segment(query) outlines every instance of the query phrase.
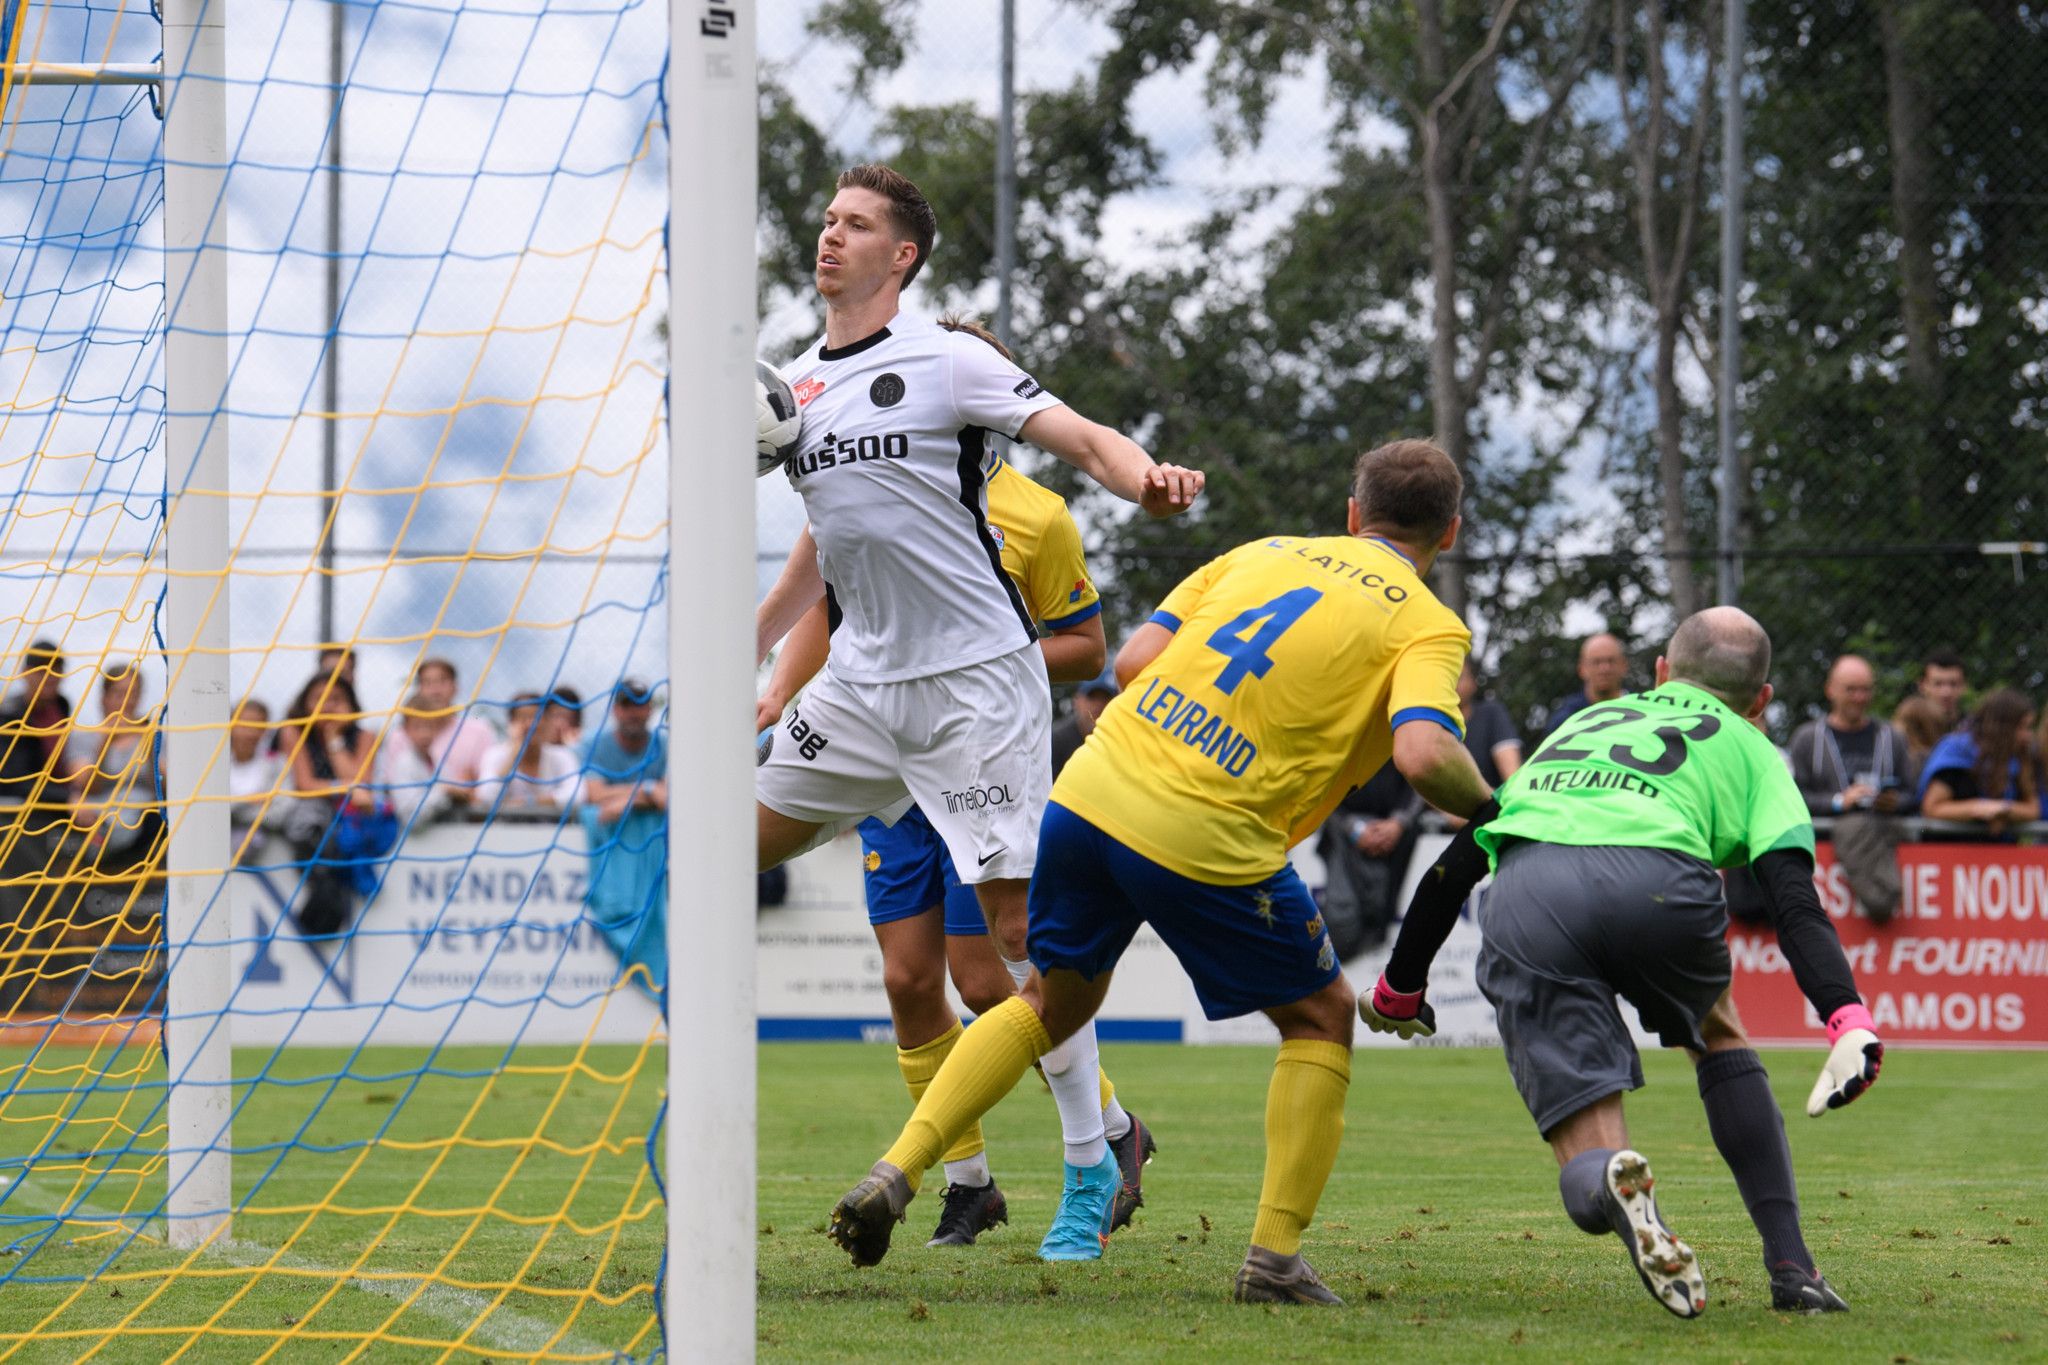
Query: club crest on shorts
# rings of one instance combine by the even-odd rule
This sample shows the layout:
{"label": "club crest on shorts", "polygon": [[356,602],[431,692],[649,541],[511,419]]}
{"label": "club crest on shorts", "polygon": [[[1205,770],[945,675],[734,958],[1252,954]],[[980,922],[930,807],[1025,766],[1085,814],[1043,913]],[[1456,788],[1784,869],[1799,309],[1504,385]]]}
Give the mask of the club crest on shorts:
{"label": "club crest on shorts", "polygon": [[872,873],[878,871],[882,864],[881,856],[877,850],[869,850],[864,857],[864,867],[867,872]]}
{"label": "club crest on shorts", "polygon": [[906,394],[906,385],[902,378],[893,372],[887,372],[877,377],[871,385],[870,392],[871,399],[877,407],[888,408],[900,403]]}

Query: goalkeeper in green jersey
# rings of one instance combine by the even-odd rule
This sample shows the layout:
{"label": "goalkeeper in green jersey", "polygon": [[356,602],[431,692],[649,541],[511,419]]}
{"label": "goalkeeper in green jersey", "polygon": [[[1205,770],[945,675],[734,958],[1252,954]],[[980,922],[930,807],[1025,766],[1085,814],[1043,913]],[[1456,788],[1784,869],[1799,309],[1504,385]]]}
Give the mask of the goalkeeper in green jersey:
{"label": "goalkeeper in green jersey", "polygon": [[1651,1297],[1682,1318],[1705,1309],[1704,1279],[1694,1254],[1660,1220],[1649,1162],[1629,1145],[1621,1096],[1644,1083],[1639,1059],[1616,999],[1633,1004],[1647,1029],[1692,1056],[1711,1132],[1761,1236],[1775,1310],[1842,1311],[1847,1305],[1818,1273],[1801,1234],[1789,1145],[1767,1078],[1731,1004],[1725,904],[1716,868],[1753,866],[1798,985],[1826,1025],[1831,1051],[1807,1105],[1814,1117],[1854,1100],[1876,1079],[1884,1050],[1812,882],[1814,835],[1805,804],[1780,756],[1754,723],[1771,699],[1769,637],[1749,615],[1723,606],[1687,618],[1657,663],[1655,689],[1580,710],[1551,735],[1423,877],[1381,980],[1358,1003],[1367,1026],[1411,1038],[1434,1031],[1424,993],[1427,971],[1471,887],[1492,868],[1496,880],[1481,901],[1478,983],[1495,1009],[1512,1078],[1561,1166],[1560,1190],[1569,1216],[1588,1233],[1619,1233]]}

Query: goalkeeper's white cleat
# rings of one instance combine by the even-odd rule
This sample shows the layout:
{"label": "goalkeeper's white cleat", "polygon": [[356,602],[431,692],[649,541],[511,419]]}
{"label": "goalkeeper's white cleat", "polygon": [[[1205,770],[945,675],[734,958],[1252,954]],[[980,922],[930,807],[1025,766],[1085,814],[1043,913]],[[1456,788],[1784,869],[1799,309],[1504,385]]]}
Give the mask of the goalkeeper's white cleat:
{"label": "goalkeeper's white cleat", "polygon": [[1851,1028],[1839,1033],[1807,1101],[1807,1113],[1813,1118],[1851,1103],[1875,1082],[1882,1064],[1884,1044],[1869,1028]]}
{"label": "goalkeeper's white cleat", "polygon": [[1609,1211],[1615,1230],[1625,1242],[1631,1261],[1652,1298],[1677,1317],[1698,1317],[1706,1306],[1705,1280],[1693,1251],[1664,1225],[1651,1192],[1655,1181],[1646,1157],[1625,1148],[1611,1156],[1604,1171]]}

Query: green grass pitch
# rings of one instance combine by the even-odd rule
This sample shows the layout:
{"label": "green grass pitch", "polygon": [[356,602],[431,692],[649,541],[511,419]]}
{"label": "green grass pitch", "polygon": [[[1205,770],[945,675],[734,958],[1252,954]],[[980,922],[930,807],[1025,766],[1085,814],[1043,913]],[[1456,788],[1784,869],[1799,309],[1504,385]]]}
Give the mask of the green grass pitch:
{"label": "green grass pitch", "polygon": [[1263,1151],[1262,1105],[1272,1054],[1262,1048],[1106,1047],[1105,1064],[1126,1103],[1155,1127],[1162,1150],[1146,1175],[1146,1207],[1094,1265],[1044,1265],[1033,1254],[1057,1202],[1060,1153],[1051,1096],[1030,1076],[988,1120],[991,1161],[1013,1219],[970,1250],[926,1250],[938,1188],[919,1198],[881,1266],[858,1272],[819,1233],[833,1200],[881,1154],[903,1115],[893,1060],[885,1049],[820,1046],[764,1050],[761,1075],[760,1340],[763,1360],[1509,1360],[1997,1362],[2048,1359],[2048,1108],[2048,1054],[1893,1053],[1877,1088],[1849,1109],[1811,1121],[1802,1107],[1822,1051],[1766,1055],[1792,1140],[1810,1246],[1853,1312],[1821,1319],[1771,1313],[1758,1240],[1709,1138],[1688,1063],[1675,1053],[1645,1057],[1650,1084],[1628,1101],[1632,1140],[1654,1160],[1664,1216],[1701,1254],[1711,1301],[1705,1317],[1688,1323],[1669,1316],[1642,1289],[1616,1240],[1580,1234],[1561,1213],[1549,1149],[1537,1139],[1496,1051],[1419,1049],[1357,1053],[1339,1162],[1303,1249],[1348,1304],[1340,1309],[1241,1307],[1227,1298],[1254,1216]]}
{"label": "green grass pitch", "polygon": [[[1495,1052],[1418,1049],[1358,1053],[1339,1164],[1304,1248],[1349,1305],[1337,1310],[1241,1308],[1226,1299],[1257,1201],[1267,1049],[1110,1046],[1104,1059],[1127,1102],[1157,1128],[1162,1152],[1147,1174],[1147,1206],[1099,1264],[1046,1266],[1033,1254],[1057,1200],[1060,1151],[1051,1099],[1031,1077],[989,1117],[990,1154],[1013,1220],[967,1251],[926,1250],[938,1188],[919,1200],[882,1266],[859,1272],[820,1233],[832,1202],[883,1150],[907,1110],[891,1051],[883,1046],[773,1044],[760,1050],[759,1344],[763,1360],[1226,1360],[1396,1356],[1402,1360],[2029,1361],[2048,1359],[2047,1054],[1894,1053],[1870,1097],[1816,1122],[1799,1108],[1821,1051],[1767,1056],[1794,1142],[1810,1244],[1855,1309],[1849,1316],[1802,1320],[1770,1313],[1756,1239],[1710,1143],[1687,1067],[1673,1055],[1647,1057],[1651,1085],[1629,1102],[1635,1142],[1655,1160],[1665,1215],[1702,1255],[1712,1302],[1699,1322],[1670,1319],[1639,1287],[1614,1239],[1580,1235],[1559,1210],[1549,1152],[1535,1137]],[[313,1310],[324,1283],[267,1274],[184,1360],[219,1361],[341,1361],[372,1327],[387,1333],[360,1360],[444,1360],[466,1314],[498,1359],[544,1343],[575,1300],[524,1292],[502,1306],[458,1293],[405,1298],[348,1284]],[[641,1333],[658,1246],[659,1214],[581,1238],[559,1228],[536,1260],[534,1227],[505,1219],[402,1217],[362,1261],[366,1269],[415,1274],[438,1263],[459,1230],[463,1248],[445,1273],[457,1282],[576,1288],[593,1264],[601,1303],[585,1296],[568,1338],[600,1353]],[[104,1244],[63,1238],[1,1262],[0,1360],[163,1361],[188,1334],[102,1336],[153,1286],[148,1280],[76,1288],[25,1283],[20,1275],[78,1274],[102,1258]],[[635,1205],[636,1157],[533,1154],[507,1184],[511,1156],[482,1149],[438,1169],[418,1203],[604,1221]],[[447,1136],[477,1104],[480,1082],[434,1077],[399,1104],[415,1052],[370,1053],[320,1110],[310,1141],[355,1136],[394,1116],[400,1138]],[[572,1079],[546,1132],[564,1145],[646,1124],[660,1076],[657,1053],[627,1088],[596,1075]],[[558,1076],[503,1077],[465,1132],[531,1131],[536,1109],[563,1090]],[[145,1322],[199,1322],[249,1277],[230,1264],[206,1263],[225,1274],[179,1276]],[[384,1220],[325,1213],[292,1246],[303,1264],[351,1265]],[[237,1144],[286,1140],[308,1112],[305,1088],[264,1086],[237,1120]],[[403,1200],[432,1158],[392,1151],[363,1166],[342,1188],[351,1205]],[[262,1192],[274,1208],[331,1193],[346,1159],[297,1150]],[[308,1050],[286,1054],[284,1075],[331,1074],[342,1054]],[[240,1218],[237,1237],[277,1243],[299,1217]],[[173,1263],[167,1251],[139,1242],[118,1268],[145,1271]],[[631,1069],[632,1049],[592,1049],[588,1065],[616,1076]],[[0,1210],[20,1216],[47,1185],[35,1175]],[[67,1299],[52,1339],[18,1336]],[[569,1050],[532,1048],[520,1060],[559,1066]],[[492,1052],[457,1048],[444,1064],[486,1064]],[[311,1330],[280,1344],[275,1329],[291,1318]],[[0,1129],[8,1150],[32,1124]],[[244,1189],[256,1161],[237,1162]]]}

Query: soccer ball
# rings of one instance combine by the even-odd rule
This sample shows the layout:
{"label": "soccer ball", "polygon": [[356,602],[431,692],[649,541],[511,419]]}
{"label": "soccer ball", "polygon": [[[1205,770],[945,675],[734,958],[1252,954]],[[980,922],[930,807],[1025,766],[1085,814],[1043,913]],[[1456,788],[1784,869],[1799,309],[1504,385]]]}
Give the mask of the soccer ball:
{"label": "soccer ball", "polygon": [[757,440],[757,477],[764,476],[780,467],[796,450],[801,428],[801,412],[789,383],[773,365],[757,359],[756,382]]}

